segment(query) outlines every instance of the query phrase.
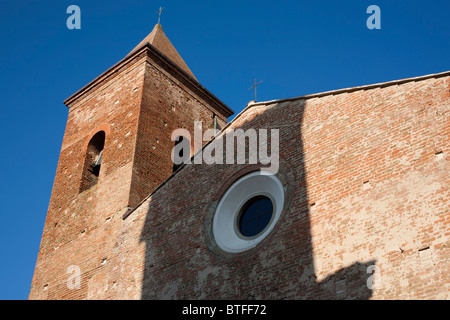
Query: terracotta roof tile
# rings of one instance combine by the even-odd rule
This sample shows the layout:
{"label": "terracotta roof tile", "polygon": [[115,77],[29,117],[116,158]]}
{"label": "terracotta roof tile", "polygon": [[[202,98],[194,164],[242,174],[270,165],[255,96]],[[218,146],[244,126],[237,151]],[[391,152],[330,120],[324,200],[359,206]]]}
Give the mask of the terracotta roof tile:
{"label": "terracotta roof tile", "polygon": [[160,24],[156,24],[151,33],[146,36],[128,55],[129,55],[136,51],[147,43],[151,44],[154,47],[162,53],[169,59],[173,62],[183,70],[195,79],[195,77],[180,55],[165,34]]}

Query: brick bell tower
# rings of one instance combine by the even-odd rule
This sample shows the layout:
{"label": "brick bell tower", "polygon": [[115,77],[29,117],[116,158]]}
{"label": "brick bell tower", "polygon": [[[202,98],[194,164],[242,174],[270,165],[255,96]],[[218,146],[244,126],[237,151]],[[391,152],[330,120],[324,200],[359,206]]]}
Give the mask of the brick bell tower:
{"label": "brick bell tower", "polygon": [[101,296],[102,284],[105,277],[114,277],[114,242],[120,233],[121,217],[130,208],[134,207],[174,172],[171,154],[174,143],[171,138],[172,131],[179,128],[187,129],[193,137],[194,121],[202,121],[204,130],[208,129],[215,123],[222,128],[234,112],[201,85],[166,36],[159,22],[151,32],[123,59],[64,101],[68,108],[68,118],[32,284],[29,299],[87,299]]}

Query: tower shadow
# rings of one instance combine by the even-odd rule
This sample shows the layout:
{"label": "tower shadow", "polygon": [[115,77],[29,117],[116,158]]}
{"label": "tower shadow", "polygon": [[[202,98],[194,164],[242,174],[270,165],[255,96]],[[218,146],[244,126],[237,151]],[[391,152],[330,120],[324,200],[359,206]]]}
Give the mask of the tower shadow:
{"label": "tower shadow", "polygon": [[238,254],[224,254],[213,250],[207,234],[211,234],[210,225],[205,221],[212,215],[224,189],[241,176],[261,166],[246,164],[186,164],[152,194],[140,238],[145,244],[145,260],[141,299],[313,299],[369,299],[372,295],[369,267],[374,265],[377,261],[358,262],[340,269],[330,267],[328,275],[318,278],[311,232],[311,214],[306,171],[302,129],[306,100],[296,100],[265,105],[252,105],[223,129],[279,129],[279,169],[277,174],[286,182],[286,202],[280,217],[271,233],[254,248]]}

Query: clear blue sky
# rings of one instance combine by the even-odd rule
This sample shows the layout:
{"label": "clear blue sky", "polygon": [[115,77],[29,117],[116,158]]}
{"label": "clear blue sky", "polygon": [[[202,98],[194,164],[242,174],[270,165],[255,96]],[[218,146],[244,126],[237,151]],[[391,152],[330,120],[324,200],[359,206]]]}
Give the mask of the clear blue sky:
{"label": "clear blue sky", "polygon": [[[255,96],[249,89],[255,78],[263,82],[258,88],[258,100],[272,100],[441,72],[450,70],[450,2],[446,0],[417,1],[413,0],[273,1],[176,1],[152,0],[95,1],[75,0],[29,1],[0,0],[0,131],[3,142],[0,160],[0,193],[2,202],[0,236],[0,299],[27,299],[36,260],[68,112],[62,101],[120,60],[151,31],[157,20],[156,12],[160,6],[164,7],[161,23],[166,34],[201,83],[237,113]],[[366,27],[367,7],[374,4],[381,8],[381,30],[370,30]],[[81,30],[68,30],[66,8],[73,3],[81,8]]]}

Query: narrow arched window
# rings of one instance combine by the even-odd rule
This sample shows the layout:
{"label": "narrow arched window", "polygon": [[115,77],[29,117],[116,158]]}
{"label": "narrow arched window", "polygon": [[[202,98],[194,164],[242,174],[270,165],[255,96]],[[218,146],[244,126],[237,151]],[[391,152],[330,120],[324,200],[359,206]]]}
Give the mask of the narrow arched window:
{"label": "narrow arched window", "polygon": [[91,138],[88,145],[84,163],[82,178],[80,188],[80,192],[81,192],[90,188],[97,184],[102,162],[102,157],[105,139],[105,131],[100,131]]}
{"label": "narrow arched window", "polygon": [[175,172],[180,166],[188,161],[190,157],[190,139],[185,136],[181,135],[176,137],[174,141],[175,141],[173,151],[173,172]]}

